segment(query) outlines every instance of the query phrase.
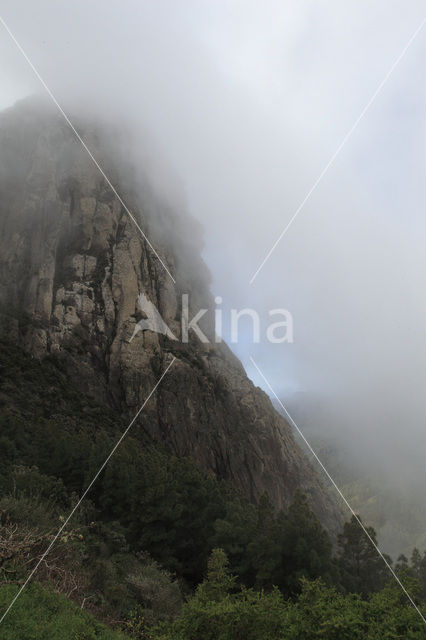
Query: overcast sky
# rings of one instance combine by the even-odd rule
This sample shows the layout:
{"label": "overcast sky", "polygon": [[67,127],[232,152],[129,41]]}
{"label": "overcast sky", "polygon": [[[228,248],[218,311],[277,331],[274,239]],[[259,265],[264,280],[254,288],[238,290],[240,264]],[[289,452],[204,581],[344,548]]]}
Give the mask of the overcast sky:
{"label": "overcast sky", "polygon": [[[190,212],[205,225],[205,257],[213,276],[212,291],[224,299],[224,307],[287,308],[294,317],[294,345],[250,345],[248,338],[234,348],[257,383],[261,383],[247,360],[251,352],[275,389],[306,425],[331,426],[380,459],[393,474],[395,463],[416,473],[424,467],[426,396],[422,388],[426,380],[425,183],[426,27],[418,34],[322,180],[251,286],[249,280],[424,18],[425,6],[421,1],[336,0],[332,1],[158,1],[2,0],[0,14],[62,105],[110,116],[148,133],[182,183]],[[40,90],[39,81],[4,29],[0,27],[0,107],[9,106],[18,98]],[[305,398],[303,412],[294,398]]]}

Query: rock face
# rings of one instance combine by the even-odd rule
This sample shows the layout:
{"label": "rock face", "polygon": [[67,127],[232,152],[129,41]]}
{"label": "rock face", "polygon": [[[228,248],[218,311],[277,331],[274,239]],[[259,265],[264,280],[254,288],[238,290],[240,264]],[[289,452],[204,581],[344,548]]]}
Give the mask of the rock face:
{"label": "rock face", "polygon": [[134,172],[104,132],[78,121],[76,126],[176,281],[175,285],[66,122],[46,105],[31,100],[20,103],[0,115],[0,304],[11,337],[39,358],[56,353],[68,375],[93,396],[122,410],[124,428],[145,400],[173,356],[177,359],[145,407],[135,428],[144,430],[179,456],[192,456],[201,468],[219,478],[229,479],[253,501],[267,490],[277,507],[287,507],[297,487],[307,494],[312,508],[333,534],[341,524],[340,511],[293,438],[290,427],[273,408],[267,395],[249,381],[240,363],[225,345],[214,343],[213,329],[208,320],[202,328],[213,341],[204,345],[192,331],[187,345],[152,331],[140,331],[130,340],[137,322],[143,317],[136,300],[141,291],[156,307],[175,336],[181,337],[181,294],[189,293],[190,309],[215,308],[209,292],[207,271],[198,254],[199,232],[194,222],[173,214],[169,206],[154,198],[146,180]]}

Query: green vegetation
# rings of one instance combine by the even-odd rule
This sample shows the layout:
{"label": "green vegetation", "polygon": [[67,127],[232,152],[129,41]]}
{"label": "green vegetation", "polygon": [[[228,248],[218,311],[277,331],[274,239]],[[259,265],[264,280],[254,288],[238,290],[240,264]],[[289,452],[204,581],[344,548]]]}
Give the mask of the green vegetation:
{"label": "green vegetation", "polygon": [[[194,596],[185,604],[179,617],[172,623],[159,627],[152,632],[151,638],[159,640],[188,640],[192,639],[215,640],[232,640],[242,638],[246,640],[312,640],[316,639],[339,640],[378,640],[396,638],[420,639],[425,637],[424,623],[414,608],[407,605],[399,587],[392,585],[365,600],[356,594],[343,595],[334,588],[325,586],[320,580],[313,581],[301,580],[302,589],[297,601],[285,600],[281,592],[276,588],[266,592],[242,588],[235,590],[236,579],[229,573],[227,555],[218,548],[210,556],[208,576],[197,589]],[[411,581],[410,586],[412,593],[416,591],[416,584]]]}
{"label": "green vegetation", "polygon": [[[108,628],[64,596],[56,594],[37,585],[33,584],[28,586],[17,600],[13,608],[0,627],[0,639],[5,640],[40,640],[44,639],[65,640],[124,640],[125,636]],[[0,610],[6,608],[18,591],[18,587],[14,585],[3,585],[0,589]]]}
{"label": "green vegetation", "polygon": [[[354,519],[346,523],[335,548],[302,494],[297,491],[287,512],[276,512],[266,494],[253,506],[234,489],[202,473],[190,459],[177,458],[154,442],[135,424],[37,572],[34,583],[26,589],[0,627],[0,639],[45,640],[129,637],[144,640],[252,640],[392,638],[425,638],[424,623],[397,585],[389,579],[389,573]],[[121,417],[70,386],[61,359],[49,358],[40,362],[9,343],[0,340],[0,611],[4,610],[45,549],[122,432]],[[402,555],[394,566],[421,607],[426,597],[426,557],[415,550],[410,562]]]}

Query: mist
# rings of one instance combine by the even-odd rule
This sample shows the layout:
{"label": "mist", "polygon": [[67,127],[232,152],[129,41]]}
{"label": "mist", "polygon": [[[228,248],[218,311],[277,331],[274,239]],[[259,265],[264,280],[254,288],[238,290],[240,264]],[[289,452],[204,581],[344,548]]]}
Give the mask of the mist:
{"label": "mist", "polygon": [[[424,334],[426,323],[425,217],[426,127],[426,86],[423,75],[426,47],[426,28],[420,31],[267,262],[250,285],[254,273],[424,18],[423,2],[317,2],[204,2],[76,1],[68,3],[41,0],[37,2],[1,2],[0,14],[66,113],[78,112],[112,121],[134,132],[138,155],[146,160],[157,191],[180,204],[204,229],[204,258],[211,272],[213,294],[223,298],[223,309],[252,307],[264,318],[270,309],[285,308],[294,316],[293,344],[251,344],[249,331],[241,342],[232,346],[256,384],[265,386],[248,359],[253,356],[303,432],[334,434],[365,472],[379,467],[393,486],[420,495],[425,479],[426,354]],[[40,82],[4,28],[0,27],[1,82],[0,107],[4,109],[28,94],[44,92]]]}

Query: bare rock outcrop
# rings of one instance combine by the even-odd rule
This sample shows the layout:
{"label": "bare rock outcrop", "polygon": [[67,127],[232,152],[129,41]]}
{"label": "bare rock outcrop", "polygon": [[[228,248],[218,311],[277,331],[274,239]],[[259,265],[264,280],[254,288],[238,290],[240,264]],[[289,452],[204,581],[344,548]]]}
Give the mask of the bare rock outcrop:
{"label": "bare rock outcrop", "polygon": [[[297,487],[307,493],[311,506],[332,533],[340,526],[341,516],[333,496],[323,486],[317,474],[295,442],[289,425],[274,409],[267,395],[248,379],[239,361],[224,344],[215,344],[210,322],[202,328],[214,341],[203,345],[194,334],[187,345],[151,331],[140,331],[130,340],[141,313],[136,300],[141,291],[149,298],[174,334],[181,335],[181,295],[188,292],[192,309],[213,308],[206,269],[199,256],[196,222],[181,222],[170,206],[153,197],[146,179],[127,168],[126,158],[118,155],[102,131],[77,120],[77,126],[177,282],[173,282],[64,120],[45,105],[31,100],[20,103],[0,115],[0,310],[7,320],[11,339],[18,340],[38,358],[55,353],[69,376],[87,392],[103,402],[119,407],[123,415],[123,425],[137,411],[173,356],[176,361],[142,413],[135,429],[143,429],[178,455],[192,456],[201,468],[219,478],[229,479],[254,501],[267,490],[278,508],[287,507]],[[174,230],[167,236],[160,232],[165,228]]]}

